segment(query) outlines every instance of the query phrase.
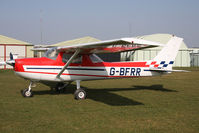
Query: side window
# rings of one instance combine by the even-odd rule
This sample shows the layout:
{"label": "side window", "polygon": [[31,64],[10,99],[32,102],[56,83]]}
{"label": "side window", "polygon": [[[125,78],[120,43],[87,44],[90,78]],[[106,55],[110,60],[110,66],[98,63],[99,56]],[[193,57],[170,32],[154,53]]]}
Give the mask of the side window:
{"label": "side window", "polygon": [[82,57],[83,56],[79,55],[71,62],[74,63],[81,64],[82,62]]}
{"label": "side window", "polygon": [[99,58],[96,54],[92,54],[89,56],[92,62],[94,63],[98,63],[103,62],[103,60]]}
{"label": "side window", "polygon": [[[71,58],[72,54],[68,54],[64,53],[62,57],[62,60],[64,63],[68,63],[66,62]],[[74,63],[81,64],[82,62],[82,57],[83,56],[79,55],[74,59],[73,59],[72,63]]]}
{"label": "side window", "polygon": [[64,53],[62,57],[62,62],[67,63],[68,59],[69,60],[71,56],[72,55]]}

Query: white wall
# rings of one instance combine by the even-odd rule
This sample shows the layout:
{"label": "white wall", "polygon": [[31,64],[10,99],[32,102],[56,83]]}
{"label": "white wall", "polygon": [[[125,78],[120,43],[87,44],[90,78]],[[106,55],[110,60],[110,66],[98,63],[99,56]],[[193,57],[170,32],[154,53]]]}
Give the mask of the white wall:
{"label": "white wall", "polygon": [[[13,54],[17,54],[18,56],[18,58],[24,58],[26,53],[26,47],[24,46],[19,45],[17,46],[9,45],[11,46],[7,45],[6,46],[6,60],[9,60],[10,58],[10,52]],[[0,61],[4,61],[4,46],[1,45],[0,48]],[[12,66],[6,65],[6,68],[12,68]],[[5,66],[0,66],[0,69],[3,69],[4,67]]]}
{"label": "white wall", "polygon": [[[0,61],[4,61],[4,46],[0,46]],[[0,66],[0,69],[4,68],[4,66]]]}
{"label": "white wall", "polygon": [[12,54],[18,54],[18,56],[24,58],[25,56],[25,46],[6,46],[6,56],[9,56],[11,51]]}

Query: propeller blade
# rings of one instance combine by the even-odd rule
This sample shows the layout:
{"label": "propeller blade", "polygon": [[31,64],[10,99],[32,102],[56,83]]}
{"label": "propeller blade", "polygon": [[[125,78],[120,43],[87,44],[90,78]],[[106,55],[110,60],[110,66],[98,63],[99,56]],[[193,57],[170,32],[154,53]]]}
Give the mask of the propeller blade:
{"label": "propeller blade", "polygon": [[4,62],[0,62],[0,66],[3,65],[10,65],[14,67],[15,66],[15,62],[13,54],[10,52],[10,60],[8,60]]}
{"label": "propeller blade", "polygon": [[11,60],[15,59],[13,57],[13,55],[10,51],[10,60]]}

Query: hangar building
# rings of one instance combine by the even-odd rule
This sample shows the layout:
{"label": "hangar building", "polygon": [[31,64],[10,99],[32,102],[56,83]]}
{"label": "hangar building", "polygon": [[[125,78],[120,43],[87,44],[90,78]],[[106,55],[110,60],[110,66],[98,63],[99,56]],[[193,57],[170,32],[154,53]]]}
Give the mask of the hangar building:
{"label": "hangar building", "polygon": [[[150,60],[154,58],[162,48],[163,47],[154,47],[156,48],[152,48],[134,51],[132,52],[125,52],[121,53],[121,60],[124,61],[139,61]],[[191,50],[189,49],[188,49],[187,45],[183,41],[180,48],[176,58],[174,62],[174,66],[181,67],[190,67],[190,61],[191,63],[190,54]],[[173,35],[169,34],[151,34],[153,35],[140,36],[135,38],[137,38],[151,41],[158,42],[164,44],[166,44],[170,39]]]}
{"label": "hangar building", "polygon": [[[33,45],[29,43],[23,41],[17,40],[13,38],[8,37],[1,35],[0,36],[0,61],[4,61],[9,60],[10,52],[13,54],[18,56],[18,58],[33,57],[33,51],[30,50],[33,48]],[[8,65],[3,65],[5,66],[0,66],[0,69],[3,69],[12,68],[12,67]]]}
{"label": "hangar building", "polygon": [[190,54],[191,62],[190,63],[191,67],[199,67],[199,48],[190,48],[189,51],[190,49]]}

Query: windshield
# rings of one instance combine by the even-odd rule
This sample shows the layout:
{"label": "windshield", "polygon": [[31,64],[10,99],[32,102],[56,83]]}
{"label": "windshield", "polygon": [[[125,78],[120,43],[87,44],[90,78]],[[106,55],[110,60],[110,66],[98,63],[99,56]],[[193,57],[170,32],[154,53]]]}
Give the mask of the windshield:
{"label": "windshield", "polygon": [[48,50],[44,55],[44,57],[50,58],[51,59],[56,60],[57,56],[58,56],[58,52],[57,52],[56,48],[52,48]]}

